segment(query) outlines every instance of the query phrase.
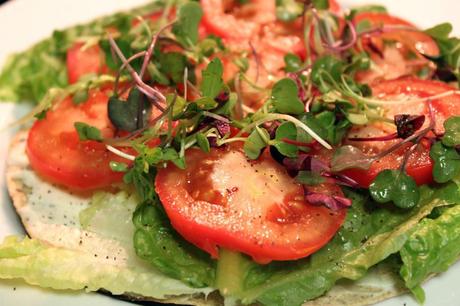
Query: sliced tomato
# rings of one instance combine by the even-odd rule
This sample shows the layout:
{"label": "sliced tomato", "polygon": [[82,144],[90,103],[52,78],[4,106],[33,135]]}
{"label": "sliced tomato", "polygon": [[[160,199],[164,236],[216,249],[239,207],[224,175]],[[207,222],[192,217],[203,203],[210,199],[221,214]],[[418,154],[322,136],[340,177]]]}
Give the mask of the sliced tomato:
{"label": "sliced tomato", "polygon": [[110,122],[107,115],[107,108],[108,94],[106,90],[94,90],[89,93],[88,101],[79,105],[75,105],[70,98],[65,99],[53,109],[48,111],[45,119],[36,121],[30,130],[27,145],[27,152],[32,168],[39,174],[54,183],[78,190],[87,190],[107,187],[114,183],[121,181],[122,174],[113,172],[108,165],[110,161],[126,162],[126,160],[119,157],[108,151],[103,144],[93,141],[80,141],[74,126],[74,122],[83,122],[96,127],[101,130],[104,137],[113,137],[115,129]]}
{"label": "sliced tomato", "polygon": [[71,47],[67,50],[66,63],[67,67],[68,79],[69,84],[76,83],[82,77],[89,74],[100,74],[108,72],[108,68],[105,63],[104,54],[98,44],[93,45],[88,48],[83,48],[84,44],[80,42],[77,42]]}
{"label": "sliced tomato", "polygon": [[[405,98],[410,100],[429,97],[454,90],[455,89],[442,82],[417,79],[413,77],[381,82],[372,87],[374,97],[386,100],[397,101]],[[367,188],[377,175],[380,172],[385,169],[396,169],[400,167],[404,156],[412,144],[408,144],[402,148],[373,163],[368,171],[364,170],[355,169],[344,171],[344,173],[355,180],[363,187]],[[406,168],[407,173],[414,178],[418,184],[424,184],[432,182],[432,171],[433,163],[429,156],[430,147],[429,142],[422,142],[409,158]],[[435,128],[438,133],[443,133],[443,122],[452,115],[460,115],[460,94],[454,94],[442,98],[430,100],[433,108],[435,117]],[[427,102],[417,103],[404,103],[403,101],[397,105],[392,104],[385,108],[387,117],[393,119],[394,115],[399,114],[426,115],[425,127],[429,122],[429,112]],[[394,128],[389,128],[383,125],[372,125],[361,128],[355,129],[350,137],[374,137],[395,132]],[[351,142],[350,144],[358,147],[364,152],[370,155],[377,154],[400,140],[395,141],[367,142]]]}
{"label": "sliced tomato", "polygon": [[369,12],[365,12],[358,14],[354,17],[353,22],[357,24],[363,21],[368,21],[372,27],[393,26],[401,26],[411,28],[415,30],[407,30],[401,29],[387,30],[380,33],[376,32],[371,36],[379,38],[379,40],[374,42],[378,47],[382,47],[383,41],[386,40],[399,42],[425,55],[434,56],[439,55],[439,48],[433,39],[422,31],[418,31],[416,27],[411,23],[403,19],[385,13]]}
{"label": "sliced tomato", "polygon": [[346,210],[332,211],[325,207],[312,205],[304,201],[304,189],[287,174],[286,170],[272,159],[269,154],[265,154],[256,161],[247,161],[241,146],[232,145],[225,148],[213,149],[209,154],[197,149],[189,149],[186,154],[187,169],[181,170],[171,164],[158,172],[155,184],[157,192],[173,226],[185,239],[214,256],[218,257],[218,247],[239,251],[249,255],[258,263],[267,263],[273,260],[293,260],[307,256],[320,248],[329,241],[344,221]]}
{"label": "sliced tomato", "polygon": [[[374,63],[377,67],[368,71],[357,73],[357,79],[362,82],[370,83],[376,80],[383,79],[395,79],[402,76],[410,75],[414,75],[422,69],[426,67],[434,69],[431,63],[420,54],[434,56],[439,55],[439,49],[435,41],[428,35],[418,30],[414,25],[403,19],[383,13],[369,12],[363,12],[355,16],[353,20],[355,25],[367,20],[373,28],[384,27],[388,28],[383,31],[377,31],[364,36],[361,41],[364,49],[371,54]],[[388,44],[385,42],[393,42],[393,44]],[[396,28],[401,26],[401,30]]]}
{"label": "sliced tomato", "polygon": [[275,1],[253,0],[246,4],[236,5],[235,1],[213,0],[200,0],[204,13],[202,21],[208,32],[223,38],[234,38],[238,39],[255,37],[254,35],[259,31],[260,25],[276,21],[275,14]]}
{"label": "sliced tomato", "polygon": [[329,0],[329,10],[333,13],[337,15],[338,15],[342,14],[342,10],[340,5],[339,4],[336,0]]}
{"label": "sliced tomato", "polygon": [[[89,74],[101,74],[108,73],[109,69],[105,62],[105,55],[101,48],[97,44],[86,48],[82,42],[77,42],[67,50],[66,61],[69,85],[75,83],[82,77]],[[162,17],[163,13],[162,11],[155,11],[143,17],[150,22],[157,22]],[[140,20],[135,17],[132,21],[132,27],[139,26]],[[175,9],[172,9],[168,17],[171,20],[175,18],[176,14]],[[108,32],[116,33],[118,29],[114,28],[108,28]]]}

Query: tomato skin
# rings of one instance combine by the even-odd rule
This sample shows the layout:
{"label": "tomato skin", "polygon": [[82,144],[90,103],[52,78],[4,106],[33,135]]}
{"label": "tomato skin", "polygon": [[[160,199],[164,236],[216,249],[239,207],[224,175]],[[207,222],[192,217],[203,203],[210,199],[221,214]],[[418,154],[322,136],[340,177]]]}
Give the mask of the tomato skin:
{"label": "tomato skin", "polygon": [[27,142],[26,152],[32,167],[41,176],[54,183],[76,190],[90,190],[104,188],[121,181],[123,174],[112,171],[109,166],[110,161],[126,162],[126,160],[119,157],[108,151],[103,144],[93,141],[80,141],[73,122],[84,122],[100,129],[104,137],[113,137],[115,129],[111,124],[107,115],[107,107],[108,95],[107,90],[94,90],[89,93],[88,101],[78,106],[73,103],[69,96],[53,109],[48,111],[45,119],[36,121],[30,130]]}
{"label": "tomato skin", "polygon": [[[394,80],[382,81],[372,87],[373,95],[380,99],[389,99],[403,95],[409,95],[412,99],[428,97],[456,89],[442,82],[427,80],[423,80],[411,77]],[[402,148],[373,163],[369,170],[351,169],[343,171],[343,173],[356,181],[361,187],[368,188],[379,172],[385,169],[399,169],[404,155],[412,145],[408,144]],[[420,185],[433,182],[432,173],[433,162],[429,156],[430,146],[429,141],[422,141],[415,152],[411,156],[408,161],[406,168],[407,173]],[[436,132],[440,134],[444,133],[443,122],[449,117],[455,115],[460,115],[460,94],[456,94],[438,99],[432,99],[431,104],[434,111]],[[424,126],[425,127],[429,124],[428,107],[426,103],[410,104],[401,103],[400,105],[392,105],[388,107],[387,116],[391,119],[393,115],[400,114],[425,115],[427,119]],[[356,142],[350,141],[351,144],[370,154],[376,154],[384,150],[398,141],[376,142]],[[363,137],[382,136],[380,135],[370,135],[367,132]],[[384,132],[379,132],[388,134],[395,131],[388,130]]]}
{"label": "tomato skin", "polygon": [[[258,161],[248,162],[242,150],[234,147],[214,149],[208,154],[196,149],[189,149],[186,154],[187,170],[181,170],[170,164],[164,169],[159,170],[155,183],[156,190],[173,226],[185,239],[211,254],[215,259],[218,255],[218,246],[250,255],[258,263],[267,263],[273,260],[292,260],[305,257],[317,250],[330,240],[343,222],[346,215],[345,209],[334,212],[322,206],[314,206],[304,202],[303,188],[287,176],[285,169],[266,155]],[[273,185],[267,177],[275,177],[277,183]],[[276,201],[280,196],[284,199],[282,204]],[[244,175],[245,180],[234,179]],[[233,164],[236,159],[242,163]],[[238,171],[228,171],[229,168]],[[258,186],[265,186],[262,190]],[[258,181],[263,177],[263,181]]]}

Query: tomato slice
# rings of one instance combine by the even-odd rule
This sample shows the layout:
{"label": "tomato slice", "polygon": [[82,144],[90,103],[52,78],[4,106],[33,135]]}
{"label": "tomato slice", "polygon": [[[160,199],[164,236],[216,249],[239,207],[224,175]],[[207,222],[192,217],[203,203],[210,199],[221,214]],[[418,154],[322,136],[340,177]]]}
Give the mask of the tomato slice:
{"label": "tomato slice", "polygon": [[202,21],[208,32],[223,38],[252,38],[259,31],[261,23],[269,23],[275,21],[275,1],[254,0],[249,3],[238,6],[230,1],[229,6],[225,3],[229,1],[217,0],[200,0],[204,13]]}
{"label": "tomato slice", "polygon": [[[69,85],[75,83],[82,77],[89,74],[96,74],[96,75],[108,73],[109,69],[105,62],[105,55],[101,48],[96,44],[84,49],[84,43],[80,42],[75,42],[67,51],[66,62]],[[157,22],[162,17],[163,13],[162,11],[155,11],[143,17],[151,22]],[[132,21],[132,26],[134,27],[139,26],[140,20],[135,17]],[[175,18],[176,14],[175,9],[172,9],[168,17],[171,20]],[[114,27],[106,29],[110,32],[116,33],[117,31]]]}
{"label": "tomato slice", "polygon": [[77,190],[87,190],[107,187],[122,180],[122,174],[114,172],[109,167],[109,161],[127,162],[119,157],[108,151],[103,144],[93,141],[80,141],[74,126],[74,122],[84,122],[100,129],[104,137],[113,137],[115,130],[108,118],[107,111],[108,94],[107,90],[94,90],[89,92],[89,100],[82,104],[76,106],[70,97],[65,99],[53,109],[48,111],[45,119],[36,121],[30,130],[26,149],[32,168],[39,174],[52,182]]}
{"label": "tomato slice", "polygon": [[[442,82],[418,79],[410,77],[401,79],[380,82],[372,87],[374,97],[386,100],[400,100],[404,98],[412,99],[428,97],[450,91],[455,89]],[[355,180],[363,187],[367,188],[377,175],[380,172],[385,169],[396,169],[400,167],[405,154],[411,145],[408,144],[402,148],[373,163],[368,171],[363,170],[353,169],[344,171],[344,173]],[[433,163],[429,156],[430,146],[428,142],[422,142],[415,152],[410,156],[406,168],[407,173],[414,178],[417,184],[424,184],[432,182],[432,169]],[[460,115],[460,94],[455,94],[438,99],[433,99],[431,102],[434,112],[435,118],[435,128],[437,133],[444,133],[443,122],[452,115]],[[397,105],[392,105],[386,108],[386,117],[393,119],[394,115],[399,114],[426,115],[426,120],[425,127],[428,123],[429,119],[429,113],[427,103],[406,103],[402,102]],[[382,125],[373,125],[358,129],[352,130],[350,137],[374,137],[395,132],[394,128],[389,128]],[[370,155],[377,154],[400,140],[395,141],[367,142],[350,142],[350,144],[358,147],[364,152]]]}
{"label": "tomato slice", "polygon": [[[375,65],[379,68],[363,72],[357,73],[358,81],[370,83],[378,79],[395,79],[402,76],[415,74],[425,67],[434,68],[427,59],[419,54],[434,56],[439,55],[439,49],[436,43],[429,35],[417,30],[394,29],[381,32],[375,32],[363,37],[361,41],[364,49],[370,53]],[[417,29],[414,25],[403,19],[383,13],[369,12],[363,12],[355,16],[353,21],[355,25],[363,21],[369,22],[372,27],[407,27]],[[394,44],[388,44],[388,42],[394,42]]]}
{"label": "tomato slice", "polygon": [[66,60],[68,79],[69,84],[76,83],[82,77],[89,74],[102,74],[108,72],[108,68],[105,63],[104,54],[98,44],[92,46],[88,48],[81,48],[85,45],[81,42],[77,42],[71,47],[67,51]]}
{"label": "tomato slice", "polygon": [[232,145],[225,148],[214,149],[208,154],[196,149],[189,149],[186,154],[187,169],[181,170],[171,164],[158,172],[155,184],[156,190],[174,228],[187,240],[209,253],[214,257],[218,257],[218,247],[239,251],[249,255],[258,263],[267,263],[273,260],[293,260],[307,256],[320,248],[329,241],[344,221],[346,210],[332,211],[325,207],[312,205],[305,202],[303,188],[288,175],[285,169],[271,158],[269,154],[265,154],[256,161],[247,161],[241,146]]}

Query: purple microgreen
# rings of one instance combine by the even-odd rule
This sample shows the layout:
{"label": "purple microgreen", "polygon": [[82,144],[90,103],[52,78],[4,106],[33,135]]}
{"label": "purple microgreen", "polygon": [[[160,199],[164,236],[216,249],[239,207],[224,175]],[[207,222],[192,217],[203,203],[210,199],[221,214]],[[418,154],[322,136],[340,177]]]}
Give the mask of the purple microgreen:
{"label": "purple microgreen", "polygon": [[348,30],[349,28],[350,37],[348,42],[338,41],[335,44],[331,45],[325,44],[325,47],[330,50],[334,52],[341,52],[347,50],[352,47],[356,44],[358,35],[357,34],[356,29],[352,22],[348,21],[346,23]]}
{"label": "purple microgreen", "polygon": [[288,73],[287,76],[293,80],[294,80],[298,88],[298,96],[301,101],[307,101],[309,95],[307,91],[301,78],[299,73]]}
{"label": "purple microgreen", "polygon": [[140,78],[142,78],[145,72],[153,54],[154,49],[159,37],[161,34],[163,32],[170,27],[176,22],[174,21],[167,24],[163,27],[154,35],[153,36],[150,44],[145,54],[142,66],[139,74]]}
{"label": "purple microgreen", "polygon": [[404,139],[412,135],[422,127],[425,121],[425,117],[426,116],[422,115],[399,114],[394,116],[394,121],[397,128],[397,133],[398,137]]}
{"label": "purple microgreen", "polygon": [[[230,124],[227,119],[227,121],[219,120],[217,120],[213,123],[219,133],[220,136],[223,137],[226,135],[230,134]],[[222,117],[225,119],[227,118]]]}
{"label": "purple microgreen", "polygon": [[320,206],[324,206],[334,211],[335,211],[352,206],[352,201],[349,199],[344,197],[328,195],[326,194],[317,193],[306,191],[305,198],[310,204]]}
{"label": "purple microgreen", "polygon": [[[136,59],[141,58],[139,57],[145,56],[146,52],[147,51],[142,51],[133,55],[126,60],[127,61],[123,63],[118,70],[114,84],[114,93],[118,93],[118,89],[120,77],[121,77],[121,73],[127,66],[129,64]],[[120,95],[122,94],[121,92]]]}
{"label": "purple microgreen", "polygon": [[108,39],[111,46],[117,55],[128,70],[131,76],[136,83],[136,87],[143,93],[152,100],[153,104],[162,111],[165,111],[157,101],[159,99],[163,104],[166,100],[163,94],[157,90],[143,82],[143,81],[138,74],[127,61],[126,57],[124,55],[120,49],[111,35],[109,33]]}

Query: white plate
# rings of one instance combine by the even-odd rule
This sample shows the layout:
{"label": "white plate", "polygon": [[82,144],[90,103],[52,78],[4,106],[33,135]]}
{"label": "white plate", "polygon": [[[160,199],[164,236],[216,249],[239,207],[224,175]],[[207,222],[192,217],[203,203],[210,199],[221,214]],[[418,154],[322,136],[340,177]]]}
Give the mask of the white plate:
{"label": "white plate", "polygon": [[[37,41],[48,36],[54,30],[90,20],[100,15],[136,6],[148,1],[145,0],[44,0],[13,0],[0,7],[0,64],[9,53],[22,50]],[[19,281],[0,281],[0,305],[4,306],[17,305],[49,306],[56,305],[127,305],[127,303],[97,294],[88,294],[69,292],[57,292],[29,286]],[[338,0],[345,6],[374,3],[380,3],[386,6],[394,14],[407,19],[422,27],[427,27],[446,21],[451,22],[454,26],[456,33],[460,33],[460,1],[456,0],[422,1],[416,0]],[[24,233],[16,215],[13,210],[6,190],[4,176],[4,162],[9,141],[14,131],[1,131],[2,127],[11,122],[21,114],[26,112],[28,106],[3,103],[0,107],[0,235],[0,242],[7,235]],[[455,286],[460,282],[460,264],[456,264],[447,272],[431,280],[424,286],[427,294],[426,306],[444,306],[459,305],[460,295]],[[418,305],[411,297],[406,295],[379,304],[379,306]]]}

